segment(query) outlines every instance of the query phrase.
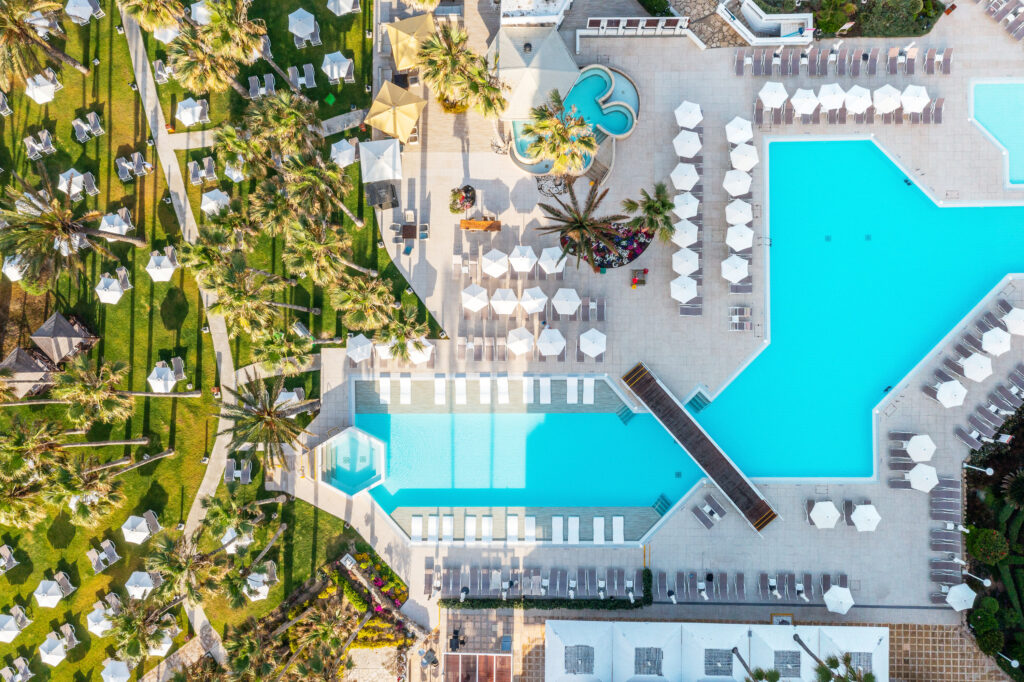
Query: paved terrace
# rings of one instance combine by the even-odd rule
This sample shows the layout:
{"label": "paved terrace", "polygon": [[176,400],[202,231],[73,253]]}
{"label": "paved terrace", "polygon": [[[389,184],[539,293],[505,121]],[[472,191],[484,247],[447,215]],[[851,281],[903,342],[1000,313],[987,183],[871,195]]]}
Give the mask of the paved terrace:
{"label": "paved terrace", "polygon": [[[930,606],[928,570],[928,496],[917,492],[890,490],[884,483],[885,434],[889,429],[927,431],[940,446],[934,462],[942,475],[955,475],[966,450],[951,433],[991,386],[971,387],[965,407],[944,411],[920,392],[937,363],[931,362],[896,387],[876,423],[879,480],[846,484],[755,482],[781,516],[759,537],[733,512],[708,532],[686,512],[668,514],[646,548],[647,559],[657,570],[744,570],[749,580],[760,571],[795,571],[848,573],[858,606],[845,618],[828,614],[820,604],[784,607],[801,619],[872,622],[958,623],[958,616],[947,608]],[[406,148],[400,200],[431,225],[431,237],[406,256],[394,253],[395,261],[451,337],[466,334],[458,294],[471,278],[452,269],[452,253],[529,243],[538,249],[553,244],[530,229],[540,223],[537,186],[506,158],[491,153],[492,125],[476,116],[446,117],[432,101],[421,119],[422,144]],[[729,164],[723,125],[735,115],[748,115],[764,78],[732,76],[733,49],[701,51],[686,39],[585,38],[578,64],[599,61],[624,70],[636,81],[641,95],[640,121],[632,137],[619,144],[605,208],[666,177],[677,161],[667,143],[677,130],[671,111],[684,98],[699,102],[704,109],[705,273],[714,273],[725,254],[725,224],[716,224],[727,200],[719,182]],[[764,246],[756,247],[752,270],[756,296],[743,301],[729,294],[721,277],[705,276],[703,318],[680,319],[668,294],[671,249],[654,245],[636,264],[652,270],[647,289],[630,290],[625,271],[598,275],[568,268],[562,286],[576,286],[581,294],[607,298],[608,353],[601,371],[617,377],[641,358],[681,400],[700,384],[715,392],[764,344]],[[955,48],[952,76],[918,74],[913,80],[946,100],[944,124],[927,126],[816,126],[813,135],[874,135],[931,194],[948,204],[972,202],[1020,202],[1022,195],[1004,188],[1002,153],[966,118],[970,80],[1020,74],[1024,53],[979,7],[967,2],[918,43],[922,55],[927,47]],[[438,611],[424,598],[424,560],[450,566],[620,567],[633,570],[645,561],[641,548],[582,545],[569,551],[542,544],[481,547],[410,545],[402,530],[363,493],[351,498],[310,479],[308,460],[287,473],[278,471],[276,484],[353,523],[409,582],[412,599],[405,609],[423,622],[437,623]],[[806,498],[871,499],[884,518],[876,533],[859,533],[846,526],[822,532],[803,521]],[[468,182],[482,190],[482,205],[506,225],[495,237],[461,235],[446,207],[449,189]],[[343,350],[325,350],[323,358],[324,408],[313,429],[320,436],[347,423],[346,363]],[[458,363],[451,342],[439,342],[432,372],[489,371],[563,373],[596,371],[594,363],[537,363],[518,359],[503,363]],[[468,3],[466,23],[479,49],[497,27],[489,3]],[[780,606],[774,604],[712,605],[716,617],[763,620]],[[754,333],[728,333],[726,307],[742,303],[753,305],[756,323]],[[711,613],[705,604],[655,606],[649,613],[698,620]],[[1003,282],[992,292],[1024,306],[1024,286]],[[762,171],[758,166],[754,182],[755,232],[761,232]],[[858,78],[868,88],[888,81],[901,88],[906,76]],[[800,75],[784,79],[788,89],[827,81]],[[895,41],[847,40],[846,47],[893,47]],[[1013,353],[996,360],[992,385],[1004,376]],[[810,134],[808,127],[796,125],[770,131],[785,136]],[[371,375],[371,367],[357,370],[358,375]],[[588,5],[578,2],[572,17]]]}

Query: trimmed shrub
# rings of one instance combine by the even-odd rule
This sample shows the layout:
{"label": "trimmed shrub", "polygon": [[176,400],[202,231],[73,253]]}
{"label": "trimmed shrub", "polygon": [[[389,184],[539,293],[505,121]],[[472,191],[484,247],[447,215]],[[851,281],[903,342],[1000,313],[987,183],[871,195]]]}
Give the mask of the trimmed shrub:
{"label": "trimmed shrub", "polygon": [[1006,558],[1009,552],[1009,546],[1005,538],[996,531],[991,529],[974,529],[966,538],[967,549],[970,554],[985,564],[994,565],[999,563]]}
{"label": "trimmed shrub", "polygon": [[969,614],[968,621],[978,634],[993,630],[998,629],[998,624],[995,615],[991,612],[976,608]]}
{"label": "trimmed shrub", "polygon": [[991,596],[985,596],[978,602],[977,608],[994,614],[999,610],[999,603],[997,599]]}
{"label": "trimmed shrub", "polygon": [[340,574],[341,586],[345,599],[351,604],[354,609],[361,613],[365,613],[369,608],[369,603],[363,595],[360,590],[355,587],[346,576]]}
{"label": "trimmed shrub", "polygon": [[648,568],[644,568],[642,577],[643,585],[643,602],[645,605],[649,605],[653,604],[653,572]]}
{"label": "trimmed shrub", "polygon": [[1003,633],[998,630],[991,630],[976,634],[977,645],[982,652],[988,655],[994,655],[1002,649],[1005,642]]}
{"label": "trimmed shrub", "polygon": [[1024,626],[1024,618],[1016,610],[1012,609],[1003,609],[997,612],[996,616],[1000,623],[1001,627],[1005,630],[1017,630]]}

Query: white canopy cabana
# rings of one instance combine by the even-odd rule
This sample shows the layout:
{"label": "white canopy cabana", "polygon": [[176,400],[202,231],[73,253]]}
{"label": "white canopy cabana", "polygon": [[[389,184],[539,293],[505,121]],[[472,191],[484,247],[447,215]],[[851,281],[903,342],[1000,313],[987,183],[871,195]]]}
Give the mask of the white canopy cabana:
{"label": "white canopy cabana", "polygon": [[813,524],[818,528],[834,528],[841,515],[835,504],[830,500],[820,500],[815,502],[810,513],[810,518]]}
{"label": "white canopy cabana", "polygon": [[393,358],[392,347],[392,343],[389,341],[384,343],[377,343],[373,344],[373,352],[382,360],[389,360]]}
{"label": "white canopy cabana", "polygon": [[538,260],[536,253],[531,246],[523,244],[514,247],[508,257],[508,263],[512,270],[516,272],[526,273],[531,271]]}
{"label": "white canopy cabana", "polygon": [[788,97],[788,93],[781,82],[769,81],[764,84],[759,92],[758,96],[766,108],[770,109],[774,109],[782,107]]}
{"label": "white canopy cabana", "polygon": [[351,143],[346,140],[340,140],[332,144],[330,151],[330,159],[338,166],[343,168],[355,162],[356,152],[355,148]]}
{"label": "white canopy cabana", "polygon": [[201,0],[198,2],[193,3],[190,7],[190,15],[193,21],[199,25],[207,25],[211,22],[212,18],[211,12],[206,4],[205,0]]}
{"label": "white canopy cabana", "polygon": [[397,180],[401,180],[403,176],[400,141],[394,138],[388,138],[380,140],[360,142],[360,165],[363,183]]}
{"label": "white canopy cabana", "polygon": [[[612,643],[612,676],[603,679],[628,682],[682,682],[682,668],[681,625],[677,623],[647,622],[617,622],[614,627]],[[656,666],[657,676],[651,673],[645,674],[647,665]]]}
{"label": "white canopy cabana", "polygon": [[730,159],[732,166],[736,169],[749,172],[756,166],[759,160],[756,148],[749,144],[740,144],[730,151]]}
{"label": "white canopy cabana", "polygon": [[690,246],[697,242],[699,235],[699,227],[688,219],[681,219],[673,224],[673,230],[671,238],[672,243],[677,246],[685,248]]}
{"label": "white canopy cabana", "polygon": [[564,94],[570,90],[578,77],[579,69],[570,51],[554,26],[523,26],[503,25],[498,30],[488,49],[487,57],[490,64],[495,65],[495,76],[507,85],[506,95],[507,105],[501,115],[503,120],[517,120],[528,119],[533,108],[547,102],[549,93],[554,89]]}
{"label": "white canopy cabana", "polygon": [[104,662],[104,667],[101,673],[102,682],[129,682],[131,673],[126,663],[122,661],[113,659],[106,659]]}
{"label": "white canopy cabana", "polygon": [[732,283],[737,283],[749,276],[749,262],[745,259],[736,254],[732,254],[721,262],[721,271],[723,278]]}
{"label": "white canopy cabana", "polygon": [[729,195],[735,197],[748,193],[750,190],[752,179],[749,173],[738,169],[730,169],[724,176],[722,185]]}
{"label": "white canopy cabana", "polygon": [[689,275],[697,271],[700,266],[699,254],[687,248],[683,248],[673,253],[672,260],[672,268],[675,273],[682,275]]}
{"label": "white canopy cabana", "polygon": [[547,296],[540,287],[533,287],[523,291],[519,301],[519,305],[525,314],[535,314],[543,312],[547,302]]}
{"label": "white canopy cabana", "polygon": [[544,356],[557,356],[566,348],[566,341],[561,331],[550,327],[545,327],[541,332],[536,342],[536,347],[539,353]]}
{"label": "white canopy cabana", "polygon": [[819,102],[817,97],[812,89],[798,88],[790,100],[795,114],[801,116],[809,116],[817,109]]}
{"label": "white canopy cabana", "polygon": [[58,584],[54,581],[43,579],[32,594],[40,608],[55,608],[64,596]]}
{"label": "white canopy cabana", "polygon": [[461,298],[463,308],[472,312],[478,312],[488,306],[489,300],[487,290],[478,284],[472,283],[462,291]]}
{"label": "white canopy cabana", "polygon": [[181,124],[187,127],[197,124],[200,120],[202,112],[201,104],[193,98],[189,97],[179,102],[176,108],[175,117]]}
{"label": "white canopy cabana", "polygon": [[726,125],[725,129],[727,140],[731,145],[738,145],[750,141],[753,137],[751,122],[743,117],[736,116]]}
{"label": "white canopy cabana", "polygon": [[175,260],[169,257],[164,253],[153,251],[151,255],[146,267],[146,271],[154,282],[166,282],[170,280],[177,267]]}
{"label": "white canopy cabana", "polygon": [[26,96],[33,100],[38,104],[45,104],[54,100],[56,91],[56,86],[45,78],[42,74],[37,74],[27,79],[25,92]]}
{"label": "white canopy cabana", "polygon": [[670,296],[681,303],[687,303],[697,296],[697,285],[695,280],[688,276],[679,276],[672,280],[670,284]]}
{"label": "white canopy cabana", "polygon": [[347,77],[353,68],[353,61],[338,50],[325,55],[321,65],[321,69],[331,81],[341,80]]}
{"label": "white canopy cabana", "polygon": [[877,527],[881,519],[880,515],[875,506],[871,504],[861,504],[856,505],[851,515],[851,519],[858,532],[873,532]]}
{"label": "white canopy cabana", "polygon": [[743,224],[731,225],[727,228],[726,240],[727,246],[734,251],[743,251],[747,249],[752,248],[754,235],[754,231],[748,226]]}
{"label": "white canopy cabana", "polygon": [[699,208],[699,201],[694,195],[689,192],[675,195],[673,199],[673,210],[681,219],[688,219],[697,215]]}
{"label": "white canopy cabana", "polygon": [[176,383],[176,381],[173,370],[165,363],[159,363],[151,372],[147,378],[147,382],[153,392],[160,393],[171,393]]}
{"label": "white canopy cabana", "polygon": [[103,216],[98,227],[100,231],[123,236],[133,228],[121,215],[115,213],[108,213]]}
{"label": "white canopy cabana", "polygon": [[557,247],[546,247],[541,251],[538,263],[541,270],[548,274],[555,274],[564,271],[566,259],[562,258],[563,252],[561,248]]}
{"label": "white canopy cabana", "polygon": [[906,442],[906,450],[910,458],[916,462],[921,462],[930,460],[936,451],[936,445],[930,436],[926,434],[915,434]]}
{"label": "white canopy cabana", "polygon": [[125,292],[118,279],[111,277],[104,273],[101,277],[95,289],[97,298],[101,303],[108,304],[117,304]]}
{"label": "white canopy cabana", "polygon": [[70,16],[78,19],[84,22],[88,22],[92,18],[93,12],[92,8],[88,0],[68,0],[63,10]]}
{"label": "white canopy cabana", "polygon": [[551,299],[553,308],[560,315],[570,315],[574,314],[581,304],[581,300],[575,288],[559,288]]}
{"label": "white canopy cabana", "polygon": [[155,40],[164,44],[168,44],[174,40],[180,35],[180,31],[176,23],[172,25],[161,27],[154,30],[152,34]]}
{"label": "white canopy cabana", "polygon": [[0,642],[9,643],[13,642],[22,629],[19,625],[17,620],[14,616],[5,614],[0,614]]}
{"label": "white canopy cabana", "polygon": [[595,328],[590,328],[579,337],[579,348],[582,353],[592,358],[596,358],[605,352],[607,343],[606,335]]}
{"label": "white canopy cabana", "polygon": [[70,168],[59,175],[57,188],[66,194],[73,195],[82,192],[84,188],[84,175],[74,168]]}
{"label": "white canopy cabana", "polygon": [[340,16],[358,11],[358,0],[327,0],[327,8],[337,16]]}
{"label": "white canopy cabana", "polygon": [[516,356],[522,355],[528,353],[533,350],[534,344],[534,337],[532,333],[524,327],[518,327],[509,331],[506,340],[508,351]]}
{"label": "white canopy cabana", "polygon": [[696,184],[700,180],[694,164],[679,162],[670,174],[670,180],[675,188],[682,191],[690,191]]}
{"label": "white canopy cabana", "polygon": [[300,8],[288,15],[288,27],[290,32],[294,35],[300,38],[305,38],[309,36],[314,32],[316,23],[315,18],[309,11],[303,8]]}
{"label": "white canopy cabana", "polygon": [[837,83],[828,83],[820,87],[817,97],[821,106],[824,111],[829,111],[838,109],[843,106],[846,96],[844,89]]}
{"label": "white canopy cabana", "polygon": [[121,530],[125,541],[132,544],[141,544],[147,540],[150,536],[149,526],[143,517],[132,515],[125,522],[121,527]]}
{"label": "white canopy cabana", "polygon": [[236,554],[240,551],[244,552],[254,541],[252,533],[245,533],[240,536],[235,527],[228,527],[225,531],[220,540],[220,544],[225,547],[224,551],[228,554]]}
{"label": "white canopy cabana", "polygon": [[101,637],[113,627],[106,609],[101,602],[96,602],[92,611],[86,616],[87,626],[87,630],[94,635]]}
{"label": "white canopy cabana", "polygon": [[498,278],[502,277],[508,273],[509,265],[508,255],[497,249],[492,249],[484,254],[480,262],[481,268],[484,273],[493,278]]}
{"label": "white canopy cabana", "polygon": [[514,312],[519,303],[518,296],[510,289],[506,288],[502,288],[497,290],[490,296],[490,304],[495,314],[503,316],[510,315]]}
{"label": "white canopy cabana", "polygon": [[43,643],[38,648],[41,662],[51,667],[56,666],[66,659],[67,652],[64,639],[51,632],[47,636]]}
{"label": "white canopy cabana", "polygon": [[701,140],[697,133],[687,130],[681,130],[673,140],[673,146],[677,155],[683,158],[691,158],[697,155],[701,149]]}
{"label": "white canopy cabana", "polygon": [[202,193],[201,208],[202,212],[208,215],[216,215],[229,208],[230,204],[230,198],[220,188]]}
{"label": "white canopy cabana", "polygon": [[1000,356],[1010,351],[1012,338],[1008,332],[999,327],[995,327],[983,333],[981,338],[983,351],[994,356]]}
{"label": "white canopy cabana", "polygon": [[855,114],[860,114],[865,112],[872,104],[872,99],[871,92],[862,86],[858,85],[854,85],[845,93],[845,106],[848,112]]}
{"label": "white canopy cabana", "polygon": [[266,599],[269,595],[269,591],[270,587],[267,581],[267,575],[263,572],[254,571],[248,575],[247,579],[245,592],[247,597],[252,601],[258,601]]}
{"label": "white canopy cabana", "polygon": [[725,212],[726,220],[729,225],[733,225],[744,224],[752,222],[753,218],[751,205],[746,201],[739,199],[733,199],[726,207]]}
{"label": "white canopy cabana", "polygon": [[687,100],[685,100],[675,109],[674,113],[677,124],[682,128],[692,129],[698,125],[703,119],[701,108],[698,104]]}
{"label": "white canopy cabana", "polygon": [[156,586],[151,575],[147,572],[143,571],[134,571],[129,577],[124,586],[129,598],[136,600],[144,600],[153,590]]}
{"label": "white canopy cabana", "polygon": [[348,359],[357,364],[367,360],[372,356],[373,344],[371,340],[361,333],[348,338],[346,348]]}
{"label": "white canopy cabana", "polygon": [[24,277],[25,267],[22,263],[21,255],[14,255],[3,257],[2,274],[7,277],[10,281],[15,282],[19,281]]}

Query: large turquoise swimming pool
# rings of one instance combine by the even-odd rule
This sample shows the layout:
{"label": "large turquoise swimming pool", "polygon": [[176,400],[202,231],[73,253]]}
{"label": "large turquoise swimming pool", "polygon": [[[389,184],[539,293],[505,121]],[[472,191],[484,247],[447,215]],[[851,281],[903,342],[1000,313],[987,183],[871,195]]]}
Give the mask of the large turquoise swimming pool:
{"label": "large turquoise swimming pool", "polygon": [[1000,144],[1007,153],[1007,181],[1012,184],[1024,184],[1024,112],[1024,81],[992,81],[972,84],[972,118]]}

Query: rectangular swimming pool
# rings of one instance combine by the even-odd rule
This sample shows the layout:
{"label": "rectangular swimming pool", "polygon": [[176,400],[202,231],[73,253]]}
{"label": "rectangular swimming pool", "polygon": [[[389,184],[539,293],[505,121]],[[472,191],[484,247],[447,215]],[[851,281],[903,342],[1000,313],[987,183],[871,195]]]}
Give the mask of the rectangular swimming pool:
{"label": "rectangular swimming pool", "polygon": [[1024,185],[1024,126],[1022,120],[1024,109],[1024,81],[985,81],[972,84],[971,100],[972,108],[971,115],[976,123],[993,138],[1003,149],[1006,155],[1007,181],[1015,185]]}

